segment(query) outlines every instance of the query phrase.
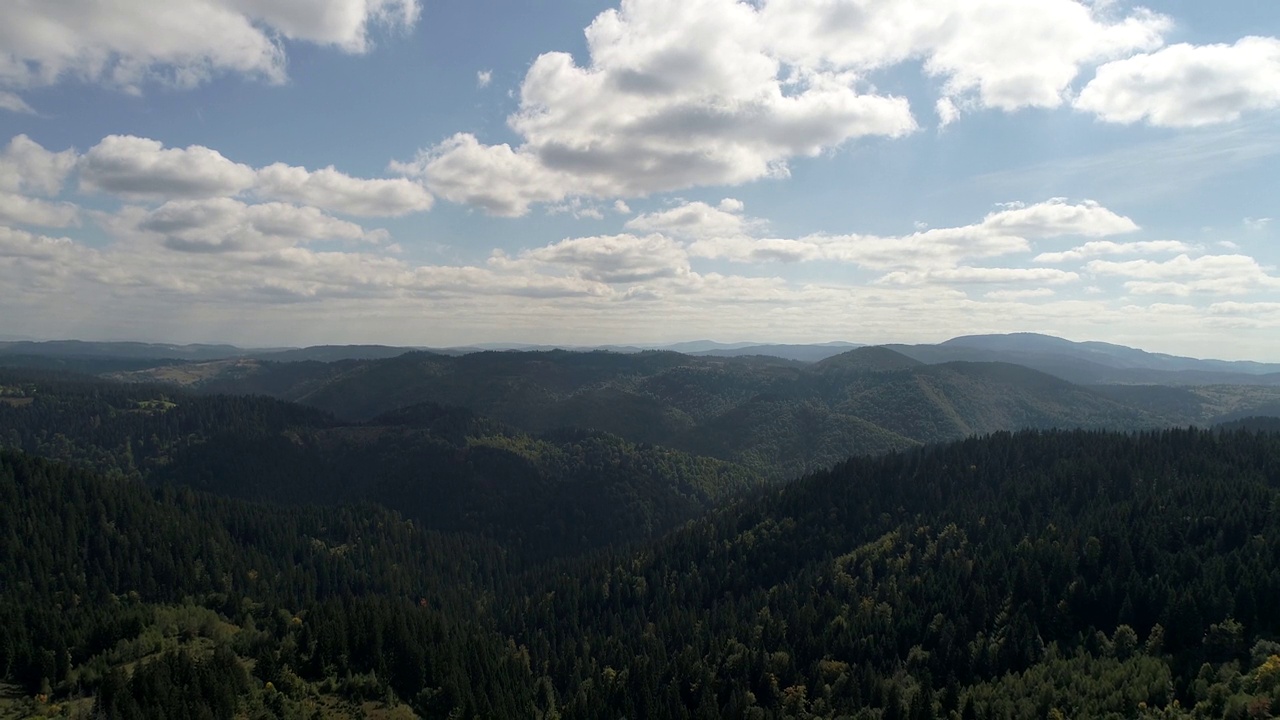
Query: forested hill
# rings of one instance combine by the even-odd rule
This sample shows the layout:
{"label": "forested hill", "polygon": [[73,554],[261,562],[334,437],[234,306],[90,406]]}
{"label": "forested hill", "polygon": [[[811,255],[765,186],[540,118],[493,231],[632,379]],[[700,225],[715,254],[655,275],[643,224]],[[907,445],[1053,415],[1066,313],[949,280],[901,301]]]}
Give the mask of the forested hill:
{"label": "forested hill", "polygon": [[[425,532],[375,507],[330,510],[260,506],[185,490],[154,490],[15,455],[0,455],[0,667],[27,692],[68,708],[108,708],[108,716],[191,716],[198,706],[209,718],[347,716],[406,703],[422,717],[701,718],[781,718],[1266,717],[1280,706],[1280,494],[1280,435],[1250,431],[1176,430],[1133,435],[1078,431],[1005,433],[849,462],[709,515],[656,542],[538,568],[521,568],[480,537]],[[31,710],[57,714],[29,696]]]}
{"label": "forested hill", "polygon": [[[1131,436],[1091,432],[1002,434],[872,459],[857,459],[777,491],[753,504],[725,510],[633,556],[614,558],[530,582],[532,605],[513,608],[502,622],[538,656],[552,656],[554,677],[575,679],[561,685],[564,717],[1184,717],[1194,706],[1197,717],[1263,717],[1280,703],[1280,630],[1280,435],[1183,430]],[[590,647],[591,661],[559,649]]]}
{"label": "forested hill", "polygon": [[124,378],[192,379],[188,384],[204,392],[255,392],[303,403],[351,420],[365,420],[397,408],[424,401],[467,408],[526,431],[542,432],[562,427],[595,428],[639,443],[652,443],[743,464],[779,481],[817,470],[855,454],[872,454],[979,433],[1034,427],[1147,428],[1165,425],[1168,419],[1039,372],[1003,363],[954,363],[926,366],[885,348],[866,347],[810,364],[763,357],[693,357],[670,352],[488,352],[457,356],[416,352],[385,360],[239,365],[229,375],[216,368],[166,368],[161,373],[123,374]]}
{"label": "forested hill", "polygon": [[738,465],[657,446],[637,444],[599,431],[566,430],[534,436],[460,409],[420,403],[364,423],[343,423],[324,411],[260,396],[194,396],[163,386],[126,384],[38,371],[0,370],[0,386],[10,393],[0,397],[0,445],[155,484],[187,485],[228,496],[289,504],[349,504],[371,502],[394,508],[430,528],[479,534],[500,541],[514,552],[542,558],[583,552],[608,545],[651,539],[763,484],[758,475]]}
{"label": "forested hill", "polygon": [[108,478],[4,450],[0,457],[0,666],[6,684],[0,702],[2,717],[214,718],[251,717],[364,717],[362,704],[401,697],[427,716],[442,717],[457,709],[468,717],[525,717],[533,704],[530,671],[480,610],[484,589],[505,574],[503,552],[480,538],[424,532],[393,513],[370,506],[337,509],[269,507],[222,499],[188,490],[150,490],[135,481]]}

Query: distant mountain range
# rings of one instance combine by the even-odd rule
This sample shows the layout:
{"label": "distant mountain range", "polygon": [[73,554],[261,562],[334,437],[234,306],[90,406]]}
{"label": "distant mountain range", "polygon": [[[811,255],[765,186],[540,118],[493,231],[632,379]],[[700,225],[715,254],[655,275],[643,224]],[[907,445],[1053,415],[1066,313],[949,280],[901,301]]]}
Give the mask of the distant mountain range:
{"label": "distant mountain range", "polygon": [[607,432],[633,442],[659,445],[742,464],[775,479],[807,473],[854,454],[875,454],[926,443],[1025,427],[1149,428],[1206,421],[1229,411],[1247,412],[1260,404],[1280,400],[1280,391],[1260,388],[1173,401],[1158,393],[1121,398],[1015,364],[963,361],[928,364],[886,347],[860,347],[809,364],[758,354],[730,357],[651,351],[633,353],[564,351],[478,352],[460,356],[416,351],[391,358],[327,362],[274,362],[244,359],[182,364],[111,374],[119,380],[174,383],[203,393],[266,395],[322,409],[348,421],[361,422],[422,401],[463,408],[528,432],[545,433],[570,426]]}
{"label": "distant mountain range", "polygon": [[1021,364],[1080,384],[1150,384],[1183,385],[1238,384],[1280,385],[1280,365],[1247,361],[1205,360],[1157,353],[1101,342],[1074,342],[1051,336],[1029,333],[1004,335],[980,335],[959,337],[936,345],[886,345],[892,349],[926,363],[958,361],[1000,361]]}
{"label": "distant mountain range", "polygon": [[[143,369],[185,363],[243,359],[276,362],[367,360],[392,358],[408,352],[427,350],[436,354],[457,355],[496,351],[537,352],[560,350],[630,354],[659,350],[706,357],[739,357],[762,356],[814,364],[864,345],[841,341],[813,344],[770,344],[693,341],[660,346],[614,345],[565,347],[554,345],[489,344],[448,348],[401,347],[381,345],[329,345],[300,348],[244,348],[223,344],[155,344],[128,342],[22,341],[0,342],[0,364],[48,366],[53,358],[64,368],[89,373]],[[1081,385],[1280,385],[1280,364],[1181,357],[1102,342],[1076,342],[1037,333],[962,336],[937,344],[891,344],[882,346],[927,365],[954,362],[1006,362],[1026,366]]]}

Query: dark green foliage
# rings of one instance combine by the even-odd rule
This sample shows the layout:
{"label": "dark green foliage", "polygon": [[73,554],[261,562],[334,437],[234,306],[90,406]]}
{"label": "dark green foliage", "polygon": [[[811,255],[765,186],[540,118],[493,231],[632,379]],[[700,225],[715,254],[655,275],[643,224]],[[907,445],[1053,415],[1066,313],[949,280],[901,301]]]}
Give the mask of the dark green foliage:
{"label": "dark green foliage", "polygon": [[852,455],[881,452],[999,430],[1058,427],[1148,428],[1163,425],[1162,418],[1025,367],[999,363],[952,363],[929,367],[885,348],[859,348],[810,365],[759,357],[692,357],[669,352],[488,352],[457,356],[413,352],[391,359],[331,363],[263,364],[243,377],[212,380],[199,385],[202,392],[259,392],[317,407],[343,418],[365,420],[422,401],[465,408],[528,432],[540,433],[563,427],[589,428],[617,435],[633,442],[656,444],[743,464],[770,479],[783,480],[824,467]]}
{"label": "dark green foliage", "polygon": [[[296,716],[315,687],[351,702],[403,701],[424,717],[782,718],[1265,717],[1280,707],[1280,436],[1261,427],[1172,430],[1129,435],[1098,431],[1011,432],[846,461],[781,487],[754,490],[738,467],[595,431],[550,428],[533,435],[453,407],[405,406],[359,426],[263,398],[195,398],[152,387],[53,386],[38,378],[4,382],[34,401],[1,409],[14,443],[76,462],[81,469],[12,452],[0,454],[0,671],[26,694],[93,695],[105,716],[154,717]],[[691,422],[690,440],[759,446],[773,457],[834,452],[862,419],[848,407],[878,408],[892,396],[928,431],[944,435],[979,422],[1046,423],[1068,411],[1100,421],[1112,405],[1084,403],[1076,390],[1051,378],[998,366],[883,369],[831,366],[819,373],[763,365],[750,370],[672,365],[660,353],[642,360],[660,369],[630,380],[630,397],[671,397],[665,408]],[[520,365],[487,402],[573,388],[578,381],[552,358],[537,384],[523,384],[531,357],[486,359]],[[580,360],[599,391],[568,392],[578,403],[624,391],[606,382],[613,358]],[[982,396],[997,380],[1020,387],[1001,400]],[[698,436],[734,413],[719,439]],[[150,642],[160,626],[174,626],[159,647]],[[77,402],[99,420],[77,420]],[[374,503],[403,507],[413,522]]]}
{"label": "dark green foliage", "polygon": [[0,375],[0,383],[29,402],[20,406],[0,403],[0,444],[157,484],[181,484],[239,498],[295,504],[381,503],[433,528],[487,534],[540,558],[651,538],[761,484],[759,478],[742,467],[653,446],[636,444],[600,432],[558,431],[544,439],[531,437],[465,410],[427,403],[397,409],[362,426],[343,426],[331,416],[312,408],[258,396],[192,396],[161,386],[137,386],[54,374],[13,371]]}
{"label": "dark green foliage", "polygon": [[232,720],[240,698],[248,689],[248,678],[236,655],[225,646],[218,646],[210,658],[195,659],[186,651],[171,652],[155,660],[143,664],[129,677],[117,669],[108,673],[98,689],[94,710],[96,716],[125,720],[164,720],[168,718],[190,718],[194,720]]}
{"label": "dark green foliage", "polygon": [[[47,684],[64,691],[93,690],[97,682],[71,678],[69,671],[137,636],[155,620],[153,607],[160,603],[199,602],[242,624],[256,618],[269,642],[283,641],[293,625],[280,619],[339,598],[353,608],[371,607],[393,629],[406,622],[449,626],[448,639],[432,646],[441,664],[457,663],[454,685],[481,688],[497,680],[482,680],[477,673],[511,676],[499,666],[513,662],[500,639],[473,616],[477,589],[505,573],[503,553],[479,539],[426,533],[387,511],[370,507],[327,510],[306,507],[288,511],[216,498],[186,490],[148,490],[134,481],[109,479],[21,455],[0,452],[0,632],[0,670],[31,694]],[[311,664],[318,672],[355,673],[373,671],[378,661],[371,652],[349,652],[343,662],[312,662],[303,654],[292,661],[296,670]],[[173,658],[168,674],[178,673],[187,661]],[[332,628],[343,639],[361,628]],[[131,682],[130,694],[149,686]],[[179,685],[205,681],[193,675]]]}
{"label": "dark green foliage", "polygon": [[[1133,713],[1138,701],[1163,708],[1179,696],[1188,707],[1196,702],[1188,688],[1202,664],[1246,662],[1254,640],[1280,636],[1272,599],[1280,595],[1280,436],[1183,430],[1132,437],[1094,432],[1000,435],[874,459],[854,460],[759,499],[718,513],[638,555],[611,558],[533,583],[534,604],[504,618],[535,656],[550,658],[566,717],[596,717],[599,698],[572,701],[586,663],[592,688],[612,688],[608,706],[623,714],[666,702],[661,688],[697,688],[671,699],[690,713],[709,702],[728,715],[738,689],[748,689],[764,712],[782,713],[803,694],[809,712],[830,717],[872,705],[903,717],[932,711],[922,700],[945,690],[947,676],[956,679],[978,717],[1036,717],[1055,707],[1073,717]],[[555,650],[587,643],[591,658]],[[892,678],[887,695],[876,678]]]}
{"label": "dark green foliage", "polygon": [[1229,432],[1240,430],[1248,430],[1258,432],[1280,432],[1280,417],[1260,417],[1254,416],[1226,422],[1216,426],[1220,431]]}

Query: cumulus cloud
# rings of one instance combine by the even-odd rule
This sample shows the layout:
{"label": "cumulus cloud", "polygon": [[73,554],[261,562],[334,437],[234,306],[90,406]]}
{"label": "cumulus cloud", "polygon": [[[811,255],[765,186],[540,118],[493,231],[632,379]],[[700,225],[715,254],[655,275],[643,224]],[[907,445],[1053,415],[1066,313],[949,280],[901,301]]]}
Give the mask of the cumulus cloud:
{"label": "cumulus cloud", "polygon": [[760,221],[743,217],[741,213],[745,207],[741,201],[727,197],[714,207],[702,202],[689,202],[664,211],[642,214],[628,221],[625,225],[627,229],[645,232],[658,232],[689,240],[743,237],[747,232],[763,225]]}
{"label": "cumulus cloud", "polygon": [[1047,263],[1059,263],[1084,260],[1096,257],[1118,255],[1144,255],[1160,253],[1185,253],[1194,249],[1184,242],[1166,240],[1164,241],[1146,241],[1119,243],[1112,241],[1091,241],[1065,251],[1042,253],[1034,258],[1036,262]]}
{"label": "cumulus cloud", "polygon": [[1280,302],[1248,302],[1228,301],[1210,304],[1208,311],[1210,316],[1227,320],[1232,326],[1240,328],[1256,328],[1263,329],[1280,327]]}
{"label": "cumulus cloud", "polygon": [[78,224],[79,220],[79,208],[71,203],[59,202],[52,202],[10,193],[0,192],[0,223],[8,223],[46,227],[62,228]]}
{"label": "cumulus cloud", "polygon": [[419,184],[403,178],[387,179],[358,179],[337,171],[333,166],[313,171],[280,163],[276,163],[257,170],[255,193],[262,197],[318,207],[326,210],[360,216],[399,216],[429,209],[433,201],[431,195]]}
{"label": "cumulus cloud", "polygon": [[990,291],[985,293],[984,297],[991,300],[1013,302],[1041,298],[1051,297],[1056,294],[1054,290],[1050,288],[1036,288],[1032,289],[1011,289]]}
{"label": "cumulus cloud", "polygon": [[853,75],[825,68],[793,66],[789,70],[769,45],[767,28],[758,9],[734,0],[630,0],[599,15],[586,31],[590,62],[580,67],[568,53],[550,52],[537,57],[520,86],[520,108],[507,122],[523,141],[518,146],[486,145],[473,135],[461,133],[398,168],[423,177],[433,192],[454,202],[472,204],[498,215],[522,215],[532,203],[555,201],[574,195],[602,197],[632,196],[702,185],[736,184],[762,178],[785,176],[789,158],[814,155],[854,138],[871,135],[895,137],[912,132],[916,126],[905,99],[875,94]]}
{"label": "cumulus cloud", "polygon": [[[981,106],[1010,110],[1026,107],[1058,107],[1084,65],[1159,47],[1172,22],[1166,17],[1139,8],[1123,18],[1108,10],[1073,0],[971,0],[963,3],[946,0],[899,0],[895,2],[856,2],[845,0],[769,0],[763,3],[762,17],[768,25],[770,42],[785,61],[813,66],[829,65],[860,70],[886,67],[913,59],[923,59],[925,72],[944,81],[944,99],[972,96]],[[958,117],[958,107],[953,102],[936,107],[944,124]]]}
{"label": "cumulus cloud", "polygon": [[1030,282],[1052,284],[1062,284],[1079,280],[1078,273],[1046,268],[1002,268],[961,266],[953,268],[932,269],[921,271],[900,271],[889,273],[882,277],[878,282],[906,285],[914,285],[930,283],[965,284],[996,284]]}
{"label": "cumulus cloud", "polygon": [[1073,104],[1078,109],[1091,112],[1107,122],[1130,124],[1144,121],[1152,125],[1170,127],[1194,127],[1237,120],[1246,112],[1280,108],[1280,39],[1268,37],[1246,37],[1232,45],[1218,44],[1197,46],[1188,44],[1178,44],[1109,63],[1099,67],[1095,78],[1085,86]]}
{"label": "cumulus cloud", "polygon": [[[83,191],[105,193],[131,200],[155,201],[236,197],[251,190],[257,197],[316,207],[328,211],[360,216],[394,217],[430,209],[434,199],[420,184],[404,178],[374,179],[355,178],[330,166],[316,170],[276,163],[256,170],[248,165],[232,161],[211,148],[195,145],[184,148],[165,148],[161,142],[146,138],[113,135],[105,138],[78,160],[80,186]],[[3,165],[0,165],[0,184],[3,184]]]}
{"label": "cumulus cloud", "polygon": [[935,106],[935,111],[939,119],[939,129],[944,128],[958,120],[960,117],[960,111],[954,100],[948,97],[944,97],[937,100]]}
{"label": "cumulus cloud", "polygon": [[1166,261],[1155,261],[1143,259],[1122,262],[1098,260],[1091,261],[1084,268],[1095,275],[1114,276],[1128,279],[1125,283],[1126,291],[1136,295],[1159,294],[1185,296],[1195,293],[1206,293],[1226,295],[1238,295],[1262,289],[1280,289],[1280,277],[1271,276],[1254,258],[1243,255],[1206,255],[1195,258],[1183,254]]}
{"label": "cumulus cloud", "polygon": [[999,212],[989,214],[983,221],[982,225],[987,228],[1035,238],[1047,238],[1066,235],[1079,235],[1091,237],[1101,237],[1126,233],[1138,230],[1138,225],[1128,218],[1117,214],[1088,199],[1074,205],[1062,198],[1055,198],[1048,201],[1027,206],[1016,203]]}
{"label": "cumulus cloud", "polygon": [[[765,336],[802,342],[832,336],[869,341],[931,341],[955,334],[957,327],[978,332],[1007,332],[1033,327],[1053,327],[1060,333],[1138,344],[1218,342],[1219,352],[1256,356],[1260,349],[1280,351],[1275,330],[1280,317],[1267,303],[1222,303],[1209,310],[1196,305],[1098,295],[1085,300],[1047,295],[1052,283],[1009,276],[1012,269],[956,267],[945,282],[937,277],[875,283],[795,280],[688,271],[677,240],[644,237],[567,241],[534,249],[539,259],[498,254],[483,266],[415,264],[389,255],[386,246],[364,244],[332,251],[288,240],[257,248],[196,254],[175,251],[135,228],[103,248],[0,226],[0,287],[0,312],[18,333],[116,337],[127,335],[171,341],[202,341],[214,335],[252,344],[350,341],[457,344],[497,340],[569,343],[670,341],[673,327],[688,335]],[[961,283],[1028,283],[1030,287],[994,288],[975,300]],[[175,231],[185,227],[178,212],[151,221]],[[1222,327],[1239,328],[1225,336]]]}
{"label": "cumulus cloud", "polygon": [[[1030,205],[1016,203],[989,214],[979,223],[957,227],[924,229],[904,236],[838,235],[812,235],[796,239],[751,237],[744,233],[707,234],[691,245],[690,251],[694,256],[726,259],[739,262],[791,262],[825,260],[853,263],[875,269],[907,269],[924,270],[952,268],[964,259],[994,257],[1031,250],[1030,241],[1063,236],[1099,237],[1130,232],[1139,229],[1135,222],[1091,201],[1073,203],[1057,198]],[[708,214],[705,206],[687,214],[699,219]],[[668,213],[684,218],[681,207]],[[733,215],[721,223],[727,226]]]}
{"label": "cumulus cloud", "polygon": [[492,70],[483,70],[477,72],[477,87],[482,89],[487,87],[491,84],[492,78]]}
{"label": "cumulus cloud", "polygon": [[328,240],[379,241],[385,239],[385,233],[368,231],[356,224],[330,217],[313,207],[300,207],[284,203],[266,203],[250,205],[230,198],[215,198],[202,200],[177,200],[168,202],[153,210],[131,207],[104,222],[117,236],[156,239],[172,250],[207,253],[273,250],[292,247],[299,243]]}
{"label": "cumulus cloud", "polygon": [[166,149],[160,141],[132,136],[111,135],[105,138],[80,158],[79,173],[81,189],[90,192],[101,192],[132,199],[205,198],[235,195],[253,186],[256,173],[249,166],[231,161],[216,151],[202,146]]}
{"label": "cumulus cloud", "polygon": [[868,72],[914,60],[944,85],[936,107],[942,126],[959,119],[960,107],[1059,107],[1083,66],[1159,47],[1170,20],[1141,8],[1123,16],[1072,0],[983,0],[961,3],[933,0],[876,3],[839,0],[624,0],[619,8],[600,13],[586,30],[588,61],[580,65],[566,52],[549,52],[537,57],[520,85],[520,108],[507,121],[520,138],[518,145],[487,145],[470,133],[460,133],[397,168],[420,177],[440,196],[500,215],[521,216],[531,204],[575,196],[635,196],[699,186],[728,185],[787,175],[790,159],[818,154],[866,136],[900,137],[918,129],[906,99],[880,93],[865,80]]}
{"label": "cumulus cloud", "polygon": [[0,191],[50,196],[57,195],[61,190],[67,177],[76,164],[77,156],[74,150],[51,152],[22,133],[12,138],[0,157]]}
{"label": "cumulus cloud", "polygon": [[0,225],[0,259],[12,261],[23,260],[56,261],[66,259],[74,253],[75,243],[67,238],[54,238]]}
{"label": "cumulus cloud", "polygon": [[587,218],[599,220],[604,218],[604,214],[601,208],[578,197],[574,197],[560,203],[548,206],[546,209],[547,215],[568,214],[577,219]]}
{"label": "cumulus cloud", "polygon": [[516,152],[507,144],[489,146],[481,144],[475,136],[468,133],[459,133],[409,162],[394,161],[389,165],[390,171],[424,179],[435,194],[450,201],[471,204],[499,216],[518,216],[527,213],[531,203],[557,201],[572,194],[564,188],[565,179],[542,165],[533,154]]}
{"label": "cumulus cloud", "polygon": [[57,2],[8,2],[0,4],[0,85],[18,89],[51,84],[67,77],[132,89],[149,80],[181,87],[195,86],[220,73],[239,73],[276,82],[284,80],[286,61],[283,39],[333,46],[349,53],[364,53],[370,48],[370,27],[377,25],[393,29],[412,27],[419,15],[418,0],[166,0],[162,12],[149,0],[65,0]]}
{"label": "cumulus cloud", "polygon": [[[543,247],[521,252],[519,259],[565,267],[585,279],[609,284],[634,283],[689,274],[688,256],[683,247],[669,238],[656,234],[641,237],[624,235],[571,238]],[[504,264],[505,256],[497,255],[494,262]]]}

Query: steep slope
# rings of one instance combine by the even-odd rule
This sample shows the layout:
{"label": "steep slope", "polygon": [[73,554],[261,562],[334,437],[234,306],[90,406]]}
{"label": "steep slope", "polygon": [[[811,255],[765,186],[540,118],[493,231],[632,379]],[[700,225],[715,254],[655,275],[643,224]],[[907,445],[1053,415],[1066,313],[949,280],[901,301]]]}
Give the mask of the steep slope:
{"label": "steep slope", "polygon": [[918,442],[852,414],[838,412],[815,400],[760,395],[710,419],[683,437],[671,440],[675,446],[698,450],[714,457],[723,457],[749,467],[762,468],[774,476],[788,479],[821,469],[852,455],[874,455],[915,446]]}
{"label": "steep slope", "polygon": [[[1277,696],[1280,620],[1270,608],[1280,588],[1279,435],[1181,430],[1135,436],[1090,432],[1004,434],[869,459],[854,460],[708,518],[629,558],[610,557],[531,582],[527,594],[539,600],[501,619],[533,648],[591,647],[551,662],[551,675],[568,679],[588,665],[602,670],[558,685],[566,716],[857,717],[1230,717],[1253,705],[1265,713]],[[603,697],[578,692],[587,684],[611,688]]]}
{"label": "steep slope", "polygon": [[[390,511],[370,506],[336,509],[267,507],[171,488],[155,492],[135,482],[109,478],[22,455],[0,451],[0,619],[0,679],[6,681],[0,711],[26,717],[365,717],[360,705],[368,698],[381,699],[384,713],[405,702],[422,715],[525,717],[534,713],[533,676],[508,647],[474,598],[491,576],[504,571],[501,553],[481,540],[425,532]],[[9,694],[15,689],[29,698],[14,703]]]}

